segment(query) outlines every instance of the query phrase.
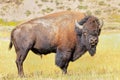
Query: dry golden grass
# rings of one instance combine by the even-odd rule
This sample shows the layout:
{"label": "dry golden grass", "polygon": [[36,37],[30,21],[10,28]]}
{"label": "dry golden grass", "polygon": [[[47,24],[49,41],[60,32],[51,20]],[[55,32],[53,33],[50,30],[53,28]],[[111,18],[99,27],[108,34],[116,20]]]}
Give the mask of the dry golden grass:
{"label": "dry golden grass", "polygon": [[24,69],[26,77],[24,78],[19,78],[17,75],[17,70],[15,62],[16,56],[14,49],[13,47],[11,51],[8,51],[8,46],[9,42],[7,41],[0,41],[0,80],[116,80],[120,79],[120,41],[120,32],[111,32],[103,31],[100,37],[99,43],[97,47],[97,52],[95,56],[93,57],[90,56],[89,53],[87,53],[81,57],[81,58],[74,62],[71,62],[68,68],[68,73],[67,75],[63,75],[61,74],[61,70],[57,67],[56,67],[54,63],[55,61],[55,57],[54,59],[55,53],[51,54],[41,57],[30,52],[29,53],[24,63]]}

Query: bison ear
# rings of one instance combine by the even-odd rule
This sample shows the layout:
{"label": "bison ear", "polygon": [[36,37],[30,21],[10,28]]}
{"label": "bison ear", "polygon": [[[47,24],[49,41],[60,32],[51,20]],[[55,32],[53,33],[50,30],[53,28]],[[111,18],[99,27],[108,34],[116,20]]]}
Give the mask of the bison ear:
{"label": "bison ear", "polygon": [[101,31],[101,27],[102,29],[104,22],[103,24],[103,20],[99,20],[99,31],[98,35],[100,35]]}
{"label": "bison ear", "polygon": [[83,25],[80,25],[77,21],[76,19],[75,22],[75,27],[78,27],[79,29],[83,29]]}

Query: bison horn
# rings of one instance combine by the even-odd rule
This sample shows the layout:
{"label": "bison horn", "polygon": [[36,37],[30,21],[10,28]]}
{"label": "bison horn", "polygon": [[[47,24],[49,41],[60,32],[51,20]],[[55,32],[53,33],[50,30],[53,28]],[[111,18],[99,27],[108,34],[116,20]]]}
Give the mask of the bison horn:
{"label": "bison horn", "polygon": [[79,28],[79,29],[83,29],[83,26],[78,23],[76,19],[75,21],[75,26]]}
{"label": "bison horn", "polygon": [[100,22],[99,28],[101,29],[103,25],[104,24],[102,19],[98,21]]}

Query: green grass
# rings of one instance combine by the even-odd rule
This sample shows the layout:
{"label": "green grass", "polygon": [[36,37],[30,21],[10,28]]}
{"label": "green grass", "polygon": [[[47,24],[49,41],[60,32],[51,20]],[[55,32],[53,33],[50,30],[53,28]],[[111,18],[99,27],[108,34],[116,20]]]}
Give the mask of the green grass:
{"label": "green grass", "polygon": [[16,56],[14,49],[13,47],[11,51],[8,50],[9,41],[6,41],[0,40],[0,80],[116,80],[120,79],[120,53],[119,55],[120,49],[120,32],[110,32],[104,31],[100,36],[100,38],[99,43],[97,47],[97,51],[96,55],[92,57],[87,53],[80,58],[76,61],[75,62],[71,62],[68,68],[68,74],[66,75],[62,75],[62,73],[60,69],[54,64],[55,60],[55,53],[51,54],[41,57],[30,52],[29,53],[24,63],[24,69],[26,77],[24,78],[19,78],[17,75],[17,70],[15,62]]}
{"label": "green grass", "polygon": [[0,19],[0,26],[14,26],[18,25],[21,21],[6,21],[2,19]]}

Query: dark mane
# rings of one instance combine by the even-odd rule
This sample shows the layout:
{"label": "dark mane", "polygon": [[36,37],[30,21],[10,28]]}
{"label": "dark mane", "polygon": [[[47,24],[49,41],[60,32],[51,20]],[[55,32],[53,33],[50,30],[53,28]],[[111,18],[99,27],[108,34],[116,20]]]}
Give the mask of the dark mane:
{"label": "dark mane", "polygon": [[86,16],[86,17],[82,19],[78,22],[81,26],[82,25],[92,16]]}

